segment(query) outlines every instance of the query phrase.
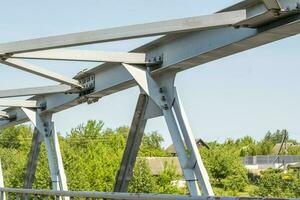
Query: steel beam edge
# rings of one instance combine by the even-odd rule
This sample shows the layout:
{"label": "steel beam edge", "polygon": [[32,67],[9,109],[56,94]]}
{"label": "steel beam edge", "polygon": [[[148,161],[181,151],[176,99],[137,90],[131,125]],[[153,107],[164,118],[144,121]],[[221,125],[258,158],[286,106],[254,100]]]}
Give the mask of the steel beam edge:
{"label": "steel beam edge", "polygon": [[[209,30],[198,31],[170,36],[165,36],[136,49],[131,52],[145,52],[148,59],[164,54],[164,59],[162,65],[156,69],[152,69],[152,75],[157,76],[172,71],[179,72],[196,66],[256,47],[275,41],[298,34],[300,31],[300,15],[290,11],[295,15],[284,18],[275,17],[270,20],[272,23],[265,21],[265,25],[255,28],[240,28],[238,29],[227,27]],[[75,77],[77,80],[89,74],[95,74],[95,89],[93,93],[87,95],[86,97],[102,97],[137,85],[136,83],[126,70],[120,64],[115,64],[107,63],[86,71]],[[55,94],[55,95],[37,96],[33,97],[40,102],[47,101],[47,108],[43,113],[51,112],[55,113],[82,103],[80,95],[72,95]],[[6,109],[5,111],[16,115],[18,120],[10,122],[8,121],[0,122],[0,127],[5,127],[25,122],[29,120],[17,109]],[[247,8],[253,15],[257,8],[255,6],[254,10]],[[293,0],[292,3],[297,4],[300,0]],[[265,7],[265,12],[269,11]],[[184,50],[189,48],[189,52]]]}
{"label": "steel beam edge", "polygon": [[133,193],[128,193],[106,192],[95,192],[75,191],[77,192],[71,191],[64,191],[42,190],[25,189],[5,188],[0,188],[0,192],[3,192],[19,194],[25,194],[49,196],[62,196],[75,197],[98,198],[108,199],[125,200],[162,200],[160,199],[169,200],[296,200],[296,198],[278,198],[244,197],[223,197],[201,196],[195,197],[197,196],[183,195],[161,194],[155,194]]}
{"label": "steel beam edge", "polygon": [[0,44],[0,54],[5,55],[35,51],[57,48],[77,46],[105,42],[121,40],[168,34],[182,32],[187,32],[191,31],[230,26],[245,19],[246,17],[246,10],[239,10],[237,11],[232,11],[201,16],[157,22],[127,26],[107,29],[77,33],[68,34],[28,40]]}
{"label": "steel beam edge", "polygon": [[71,86],[60,84],[61,85],[46,86],[36,87],[26,88],[14,89],[4,90],[0,90],[0,98],[15,97],[25,96],[40,95],[52,94],[59,93],[64,93],[69,91],[73,88]]}

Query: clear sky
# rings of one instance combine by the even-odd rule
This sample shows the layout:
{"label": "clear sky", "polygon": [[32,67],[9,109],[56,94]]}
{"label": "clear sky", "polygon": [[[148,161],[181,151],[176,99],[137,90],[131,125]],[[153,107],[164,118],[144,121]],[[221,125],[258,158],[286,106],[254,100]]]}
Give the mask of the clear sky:
{"label": "clear sky", "polygon": [[[193,130],[196,137],[200,137],[207,141],[217,140],[222,141],[227,137],[235,138],[247,135],[260,139],[268,130],[287,129],[293,138],[300,140],[300,89],[299,68],[300,64],[299,53],[300,35],[287,39],[206,64],[178,74],[176,85],[179,91]],[[212,13],[239,1],[235,0],[222,1],[218,0],[207,1],[203,0],[86,0],[82,1],[66,0],[55,0],[47,1],[33,0],[27,1],[11,0],[2,2],[0,16],[1,25],[0,42],[5,42],[30,38],[119,26],[140,23],[194,16]],[[83,105],[62,112],[55,115],[56,129],[64,134],[77,125],[91,119],[103,120],[107,127],[114,128],[121,125],[130,125],[138,94],[138,88],[133,88],[104,98],[94,105]],[[4,89],[46,85],[55,83],[2,65],[0,65],[0,89]],[[96,63],[58,62],[32,61],[32,63],[38,64],[43,67],[73,77],[80,69],[94,67]],[[152,39],[150,38],[96,45],[92,45],[92,49],[120,51],[128,51]],[[147,132],[158,130],[166,139],[165,145],[172,143],[162,117],[154,120],[150,120],[147,126]]]}

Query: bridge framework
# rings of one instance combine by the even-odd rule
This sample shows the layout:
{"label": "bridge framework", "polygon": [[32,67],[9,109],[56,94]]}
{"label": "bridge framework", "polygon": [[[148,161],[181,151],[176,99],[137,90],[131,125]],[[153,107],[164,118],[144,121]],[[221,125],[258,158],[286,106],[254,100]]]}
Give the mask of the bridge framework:
{"label": "bridge framework", "polygon": [[[147,120],[156,117],[163,116],[170,132],[183,172],[191,196],[214,196],[207,172],[202,161],[178,93],[174,85],[174,81],[177,73],[202,64],[288,37],[298,34],[300,30],[300,0],[246,0],[237,4],[211,15],[122,27],[78,33],[0,44],[0,63],[52,80],[59,82],[59,85],[30,88],[26,88],[0,91],[0,98],[16,97],[34,95],[27,100],[0,99],[0,106],[9,107],[0,112],[0,128],[11,126],[30,121],[35,127],[24,186],[27,189],[31,189],[41,142],[45,141],[53,190],[64,191],[68,189],[56,131],[52,119],[53,114],[83,103],[94,103],[103,97],[137,85],[140,87],[140,93],[120,167],[116,177],[114,192],[126,192],[143,135]],[[21,59],[34,59],[76,61],[106,62],[94,68],[80,72],[72,79],[20,60]],[[150,36],[166,35],[130,52],[108,52],[64,49],[69,47]]]}

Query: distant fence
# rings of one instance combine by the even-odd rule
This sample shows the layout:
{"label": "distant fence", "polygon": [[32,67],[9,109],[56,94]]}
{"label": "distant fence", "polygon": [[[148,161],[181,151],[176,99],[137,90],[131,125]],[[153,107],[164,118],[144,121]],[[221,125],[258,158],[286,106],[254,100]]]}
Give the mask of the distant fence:
{"label": "distant fence", "polygon": [[272,165],[277,163],[281,164],[285,164],[292,163],[300,162],[300,156],[285,155],[283,156],[269,155],[263,156],[265,155],[261,155],[257,156],[249,156],[241,158],[244,165]]}

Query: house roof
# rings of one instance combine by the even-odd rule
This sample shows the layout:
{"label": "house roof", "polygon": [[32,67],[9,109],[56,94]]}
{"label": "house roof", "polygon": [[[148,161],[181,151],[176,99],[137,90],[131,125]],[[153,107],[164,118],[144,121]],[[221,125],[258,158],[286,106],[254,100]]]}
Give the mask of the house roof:
{"label": "house roof", "polygon": [[296,145],[292,143],[282,143],[284,144],[280,143],[276,143],[278,144],[275,144],[272,150],[274,154],[279,154],[280,152],[279,152],[282,144],[282,147],[281,152],[285,151],[283,150],[286,149],[287,149],[293,146],[299,146],[300,148],[300,145]]}
{"label": "house roof", "polygon": [[168,164],[174,166],[178,175],[182,175],[182,172],[181,167],[179,161],[177,157],[144,157],[146,158],[142,158],[146,161],[150,168],[152,175],[157,175],[161,174],[164,170],[167,163]]}

